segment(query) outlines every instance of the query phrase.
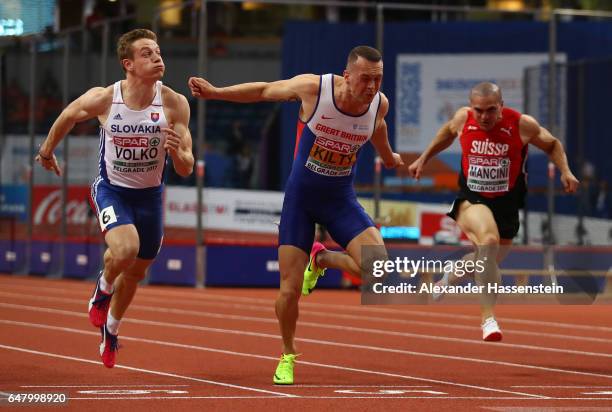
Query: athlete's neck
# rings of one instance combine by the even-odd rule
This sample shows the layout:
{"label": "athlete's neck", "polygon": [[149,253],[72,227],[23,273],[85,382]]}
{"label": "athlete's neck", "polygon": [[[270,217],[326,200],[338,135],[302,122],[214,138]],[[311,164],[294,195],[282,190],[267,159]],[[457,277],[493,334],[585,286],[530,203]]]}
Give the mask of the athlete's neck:
{"label": "athlete's neck", "polygon": [[337,106],[341,111],[353,115],[359,115],[368,109],[369,103],[363,101],[355,96],[351,95],[346,83],[344,79],[340,77],[340,81],[335,83],[334,92],[334,99]]}
{"label": "athlete's neck", "polygon": [[134,110],[142,110],[151,105],[156,94],[155,80],[143,79],[132,76],[128,76],[121,84],[121,89],[123,100],[127,107]]}

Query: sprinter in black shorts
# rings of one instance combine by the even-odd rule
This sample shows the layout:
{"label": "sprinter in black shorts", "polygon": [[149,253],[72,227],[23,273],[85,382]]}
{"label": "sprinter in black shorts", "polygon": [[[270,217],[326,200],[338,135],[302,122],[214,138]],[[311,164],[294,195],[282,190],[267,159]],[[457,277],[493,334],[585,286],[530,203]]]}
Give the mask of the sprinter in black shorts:
{"label": "sprinter in black shorts", "polygon": [[[566,192],[571,193],[576,192],[579,182],[571,172],[562,143],[532,117],[504,107],[500,88],[495,83],[479,83],[471,90],[469,98],[470,106],[459,109],[450,121],[443,126],[425,151],[409,167],[409,174],[418,180],[427,161],[451,145],[455,138],[459,135],[462,153],[459,183],[460,191],[448,215],[453,218],[475,247],[475,253],[467,255],[464,259],[477,259],[487,262],[483,277],[476,276],[476,280],[481,284],[500,282],[497,264],[504,258],[503,247],[511,244],[519,229],[518,210],[523,207],[526,190],[525,170],[528,142],[547,153],[550,159],[561,172],[561,181]],[[481,304],[483,341],[498,341],[502,339],[502,334],[494,316],[495,295],[483,297]],[[457,277],[453,274],[445,273],[439,284],[450,284]]]}

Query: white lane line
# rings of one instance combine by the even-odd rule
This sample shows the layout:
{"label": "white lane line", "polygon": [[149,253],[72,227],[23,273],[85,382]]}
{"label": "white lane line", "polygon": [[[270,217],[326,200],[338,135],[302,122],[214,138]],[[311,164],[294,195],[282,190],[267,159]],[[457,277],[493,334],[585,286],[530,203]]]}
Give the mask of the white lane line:
{"label": "white lane line", "polygon": [[[534,398],[547,398],[546,396],[506,390],[487,387],[419,377],[398,374],[379,371],[355,368],[343,366],[304,361],[299,361],[300,364],[339,370],[390,377],[440,384],[487,391],[503,393]],[[207,347],[141,338],[122,336],[121,340],[133,341],[154,344],[163,346],[225,354],[229,355],[252,358],[270,360],[277,362],[277,357],[224,350]],[[98,335],[98,333],[76,329],[49,325],[4,320],[0,320],[0,323],[6,324],[73,333],[91,335]],[[339,346],[344,346],[344,344],[339,344]]]}
{"label": "white lane line", "polygon": [[[470,320],[480,322],[480,316],[456,314],[457,313],[439,313],[428,311],[402,310],[390,308],[384,308],[368,306],[362,306],[357,303],[354,305],[348,305],[328,303],[305,302],[303,301],[299,304],[304,307],[311,307],[324,309],[330,311],[334,308],[346,310],[353,313],[358,312],[369,312],[385,314],[412,315],[434,318],[461,319]],[[200,298],[221,300],[233,302],[246,302],[272,305],[274,301],[271,299],[267,299],[225,295],[213,293],[194,293],[174,291],[163,291],[147,289],[142,293],[157,295],[162,297],[169,296]],[[589,330],[596,330],[612,332],[612,327],[598,326],[547,321],[540,321],[512,318],[500,317],[504,322],[544,326],[550,326],[562,328]]]}
{"label": "white lane line", "polygon": [[[427,340],[434,340],[457,343],[481,346],[490,346],[490,344],[477,339],[466,339],[405,332],[400,332],[378,329],[328,324],[317,322],[312,322],[300,321],[300,326],[307,326],[315,328],[383,335],[404,337]],[[176,314],[221,319],[225,320],[229,319],[234,320],[275,324],[278,322],[274,319],[237,315],[226,315],[212,312],[194,311],[166,308],[154,308],[135,305],[131,305],[132,309],[140,310],[148,312]],[[612,358],[612,354],[580,350],[565,349],[513,343],[507,343],[499,342],[495,346],[507,348],[521,349],[568,354],[579,356],[584,356]],[[76,316],[85,317],[85,314],[57,309],[45,308],[38,306],[34,306],[5,303],[0,303],[0,307],[38,311],[46,311],[50,313],[59,313],[71,316]],[[125,318],[125,321],[130,321],[142,323],[152,322],[144,320]],[[165,326],[174,327],[174,324],[160,323],[159,326]],[[64,298],[47,298],[41,300],[55,300]],[[248,332],[243,331],[244,335]]]}
{"label": "white lane line", "polygon": [[582,392],[583,395],[612,395],[612,391],[608,390],[609,391],[600,391],[586,392]]}
{"label": "white lane line", "polygon": [[[115,368],[122,369],[144,373],[181,379],[210,384],[225,387],[269,394],[285,397],[294,397],[297,395],[294,395],[276,392],[255,388],[215,381],[197,378],[181,375],[147,369],[132,367],[124,365],[115,365]],[[0,344],[0,348],[32,354],[74,361],[99,365],[102,363],[97,361],[69,356],[34,350],[18,347]],[[93,334],[98,335],[98,333],[94,333]]]}
{"label": "white lane line", "polygon": [[[480,316],[465,315],[454,313],[439,313],[428,311],[404,310],[367,306],[361,306],[358,301],[353,305],[327,303],[305,302],[303,299],[300,303],[300,309],[310,307],[323,309],[331,313],[330,309],[336,308],[355,313],[369,312],[379,314],[387,314],[410,315],[432,318],[439,318],[455,320],[459,319],[480,322]],[[269,305],[273,305],[273,299],[257,298],[210,293],[210,290],[189,292],[185,291],[163,290],[159,287],[155,288],[144,286],[139,289],[139,296],[152,295],[158,297],[165,298],[172,296],[183,298],[216,300],[226,301],[231,303],[242,302]],[[541,326],[546,326],[570,329],[572,331],[577,329],[591,331],[612,332],[612,327],[566,323],[549,321],[541,321],[503,317],[499,317],[505,323],[511,323]],[[24,284],[19,282],[18,286],[37,290],[40,286],[32,286],[32,281],[41,282],[39,278]],[[62,294],[68,292],[65,288],[43,287]],[[9,286],[16,286],[14,282],[9,282]],[[74,294],[79,291],[70,289]],[[85,283],[88,287],[94,284]]]}
{"label": "white lane line", "polygon": [[104,385],[94,384],[92,385],[21,385],[20,388],[112,388],[135,387],[189,387],[190,385],[164,384],[151,384],[129,385]]}
{"label": "white lane line", "polygon": [[[380,399],[384,400],[405,399],[433,399],[456,400],[521,400],[540,401],[563,400],[610,400],[611,398],[547,398],[537,399],[529,397],[489,397],[467,396],[405,396],[389,395],[387,396],[303,396],[295,397],[296,400],[319,399]],[[163,399],[167,400],[176,399],[250,399],[254,400],[261,399],[284,399],[283,397],[277,396],[267,396],[264,395],[260,396],[169,396],[165,397],[161,396],[147,397],[87,397],[69,398],[70,401],[75,400],[157,400]],[[581,411],[582,409],[574,407],[567,409],[569,411]],[[534,412],[533,408],[529,409],[524,409],[524,411]],[[541,409],[538,407],[537,411],[545,411],[550,409]],[[610,410],[608,407],[600,410]]]}
{"label": "white lane line", "polygon": [[566,385],[516,385],[510,387],[517,388],[554,388],[568,389],[577,388],[587,388],[585,389],[594,388],[612,388],[612,386],[586,386]]}
{"label": "white lane line", "polygon": [[[522,368],[552,372],[611,379],[612,375],[608,375],[539,366],[467,357],[420,352],[389,348],[377,346],[352,344],[348,343],[305,338],[296,338],[296,341],[322,345],[344,347],[349,347],[362,350],[367,350],[421,357],[426,357],[451,360],[462,362],[470,362],[482,364],[488,364]],[[215,328],[206,327],[194,325],[171,323],[152,321],[141,319],[126,319],[123,321],[138,324],[192,330],[196,330],[208,332],[258,337],[277,340],[278,336],[274,334],[270,334],[246,331]],[[79,317],[86,317],[86,314],[60,310],[17,305],[20,309],[41,312],[61,314]],[[0,323],[15,324],[23,324],[20,322],[15,322],[8,320],[0,320]],[[6,304],[0,303],[0,308]],[[30,325],[27,323],[22,323],[25,325]]]}
{"label": "white lane line", "polygon": [[167,396],[127,397],[123,396],[119,397],[115,396],[101,397],[70,397],[69,400],[95,400],[99,401],[104,400],[110,401],[121,400],[161,400],[184,399],[253,399],[251,400],[260,399],[284,399],[287,397],[279,396],[271,396],[263,395],[261,396]]}
{"label": "white lane line", "polygon": [[[455,329],[473,332],[480,331],[479,327],[446,323],[411,320],[397,319],[359,315],[353,315],[305,310],[300,310],[301,315],[321,316],[327,319],[332,318],[356,320],[361,322],[369,321],[408,325],[414,325],[447,329]],[[503,328],[507,334],[542,337],[585,342],[609,343],[611,339],[582,336],[578,335],[567,335],[543,332],[535,332]],[[158,308],[132,304],[130,308],[139,310],[163,312],[205,317],[234,316],[238,315],[226,315],[216,312],[171,308]],[[76,299],[24,294],[20,293],[0,292],[0,296],[13,297],[19,299],[29,298],[40,301],[61,302],[82,305],[83,299]],[[189,302],[190,305],[208,306],[245,309],[253,311],[263,311],[273,315],[272,309],[264,309],[260,306],[198,301],[199,302]],[[425,339],[451,340],[471,344],[484,344],[480,341],[432,335],[410,334],[406,332],[390,332],[386,330],[380,333],[405,333],[409,336]],[[184,301],[143,297],[139,296],[136,301],[149,301],[164,305],[173,304],[185,304]],[[242,320],[250,320],[267,323],[277,323],[274,318],[248,317],[248,319],[238,319]],[[332,328],[337,325],[327,325],[321,326],[321,322],[309,322],[301,320],[300,325]],[[369,330],[376,331],[376,329],[364,328]],[[582,350],[577,354],[585,354]],[[500,345],[509,345],[504,342]]]}
{"label": "white lane line", "polygon": [[299,384],[290,386],[293,388],[431,388],[431,385],[306,385],[302,385]]}

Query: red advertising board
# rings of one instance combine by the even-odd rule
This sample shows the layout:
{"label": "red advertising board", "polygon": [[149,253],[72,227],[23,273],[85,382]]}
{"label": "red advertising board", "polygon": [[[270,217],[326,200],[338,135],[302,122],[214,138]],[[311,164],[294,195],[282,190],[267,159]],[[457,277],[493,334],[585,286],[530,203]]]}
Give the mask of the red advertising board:
{"label": "red advertising board", "polygon": [[[33,225],[55,225],[61,222],[62,209],[61,206],[61,188],[54,186],[35,186],[33,192],[33,198],[32,202],[33,212]],[[81,225],[87,223],[88,215],[90,210],[89,199],[90,188],[87,186],[69,186],[67,194],[67,200],[66,211],[68,224]]]}
{"label": "red advertising board", "polygon": [[433,212],[424,212],[421,213],[421,237],[424,238],[432,239],[437,243],[454,243],[460,240],[467,240],[467,237],[463,233],[454,220],[446,215],[445,213]]}

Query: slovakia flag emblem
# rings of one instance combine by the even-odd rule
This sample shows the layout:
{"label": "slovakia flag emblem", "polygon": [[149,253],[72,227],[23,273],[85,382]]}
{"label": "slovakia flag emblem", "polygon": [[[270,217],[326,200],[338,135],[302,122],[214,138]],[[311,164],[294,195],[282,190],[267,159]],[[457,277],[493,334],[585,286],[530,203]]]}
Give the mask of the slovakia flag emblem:
{"label": "slovakia flag emblem", "polygon": [[159,113],[155,112],[152,112],[151,115],[151,119],[153,122],[157,122],[159,119]]}

